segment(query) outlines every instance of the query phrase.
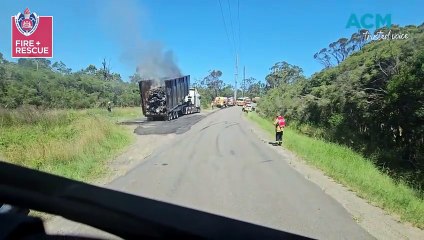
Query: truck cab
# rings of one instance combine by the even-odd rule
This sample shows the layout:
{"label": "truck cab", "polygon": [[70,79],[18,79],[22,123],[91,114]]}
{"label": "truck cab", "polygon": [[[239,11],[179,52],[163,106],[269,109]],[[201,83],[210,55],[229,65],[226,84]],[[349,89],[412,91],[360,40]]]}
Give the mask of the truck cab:
{"label": "truck cab", "polygon": [[189,88],[189,90],[188,95],[184,98],[184,102],[185,102],[183,106],[182,113],[183,114],[185,115],[195,113],[199,113],[201,108],[201,103],[200,101],[201,97],[196,88]]}
{"label": "truck cab", "polygon": [[188,105],[192,105],[199,110],[200,110],[201,105],[200,101],[201,97],[196,88],[191,88],[189,89],[189,93],[185,98],[185,102],[187,103],[191,102],[192,103]]}

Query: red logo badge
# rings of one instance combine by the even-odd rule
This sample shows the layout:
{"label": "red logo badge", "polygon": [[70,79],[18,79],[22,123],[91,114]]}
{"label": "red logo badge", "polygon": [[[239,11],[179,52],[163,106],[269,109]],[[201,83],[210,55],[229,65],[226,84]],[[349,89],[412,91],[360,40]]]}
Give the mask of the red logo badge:
{"label": "red logo badge", "polygon": [[19,13],[12,17],[11,25],[12,29],[12,58],[53,58],[53,16],[38,16],[35,12],[31,13],[27,7],[23,13]]}

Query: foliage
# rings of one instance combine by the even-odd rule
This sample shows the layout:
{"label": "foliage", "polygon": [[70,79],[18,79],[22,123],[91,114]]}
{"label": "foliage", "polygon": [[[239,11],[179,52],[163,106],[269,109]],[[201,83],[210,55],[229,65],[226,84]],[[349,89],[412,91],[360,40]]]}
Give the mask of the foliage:
{"label": "foliage", "polygon": [[213,91],[214,97],[218,97],[218,93],[220,93],[224,85],[223,81],[219,78],[222,76],[222,71],[218,70],[212,70],[209,75],[205,77],[201,83],[202,85],[206,86],[209,90]]}
{"label": "foliage", "polygon": [[116,119],[131,118],[140,114],[140,108],[115,109],[111,114],[104,109],[76,110],[43,110],[30,106],[23,106],[13,110],[0,109],[0,153],[2,160],[79,180],[92,180],[106,171],[105,162],[115,155],[132,141],[131,135],[120,126],[115,124]]}
{"label": "foliage", "polygon": [[[346,186],[360,196],[390,212],[398,214],[403,221],[408,221],[421,228],[424,228],[424,201],[421,195],[402,181],[396,181],[391,178],[385,173],[381,172],[370,160],[365,158],[359,154],[344,146],[319,139],[311,138],[299,133],[291,127],[287,127],[285,131],[283,143],[284,147],[294,152],[309,163],[321,169],[329,176]],[[255,113],[248,114],[248,118],[253,121],[266,130],[269,134],[274,134],[274,127],[269,120],[262,118]]]}
{"label": "foliage", "polygon": [[122,81],[120,75],[115,73],[111,73],[107,66],[98,70],[95,66],[91,64],[84,70],[74,72],[61,61],[51,64],[49,60],[43,59],[19,59],[17,63],[0,60],[0,106],[4,108],[11,109],[27,104],[47,108],[74,108],[78,109],[82,108],[103,107],[109,101],[113,102],[115,106],[135,106],[139,105],[140,99],[138,91],[137,84]]}
{"label": "foliage", "polygon": [[290,64],[284,61],[283,62],[279,62],[270,68],[271,72],[271,73],[267,75],[265,79],[266,79],[267,85],[270,88],[276,88],[281,85],[286,84],[292,84],[301,78],[303,78],[303,71],[300,67],[293,65]]}
{"label": "foliage", "polygon": [[[416,188],[422,188],[424,184],[424,54],[424,31],[422,27],[407,26],[396,30],[409,33],[409,38],[405,40],[386,40],[369,42],[355,52],[351,53],[335,67],[326,68],[306,80],[301,74],[281,75],[272,70],[267,80],[271,87],[262,99],[258,107],[261,114],[268,117],[273,116],[277,113],[283,113],[291,124],[296,123],[299,129],[306,125],[316,129],[324,129],[320,137],[348,146],[370,158],[382,169],[389,172],[393,177],[407,181]],[[293,68],[297,74],[299,68],[288,64],[283,64],[286,74]]]}
{"label": "foliage", "polygon": [[412,33],[416,32],[416,27],[412,26],[408,26],[402,29],[397,25],[392,25],[390,29],[384,27],[377,29],[372,33],[365,29],[362,29],[355,33],[351,35],[350,39],[343,37],[334,42],[330,43],[328,47],[322,49],[318,52],[314,54],[314,58],[326,68],[332,67],[338,65],[342,62],[349,56],[355,52],[361,50],[365,45],[378,40],[373,37],[377,35],[377,38],[383,37],[383,35],[392,35],[402,33]]}

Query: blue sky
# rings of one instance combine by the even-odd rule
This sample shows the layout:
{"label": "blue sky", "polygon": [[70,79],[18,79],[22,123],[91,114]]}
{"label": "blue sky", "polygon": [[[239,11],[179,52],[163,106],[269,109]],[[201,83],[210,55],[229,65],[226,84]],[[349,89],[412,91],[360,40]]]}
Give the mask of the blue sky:
{"label": "blue sky", "polygon": [[[191,75],[192,79],[200,79],[207,75],[210,69],[220,69],[223,73],[223,80],[232,84],[234,80],[234,54],[230,43],[233,39],[229,7],[231,11],[235,43],[239,51],[239,79],[241,79],[244,65],[246,69],[246,77],[253,77],[262,81],[275,61],[285,61],[300,66],[308,76],[321,69],[321,65],[314,61],[313,54],[340,37],[349,37],[356,29],[346,29],[346,24],[352,12],[360,16],[367,13],[392,15],[392,23],[403,25],[423,23],[424,1],[418,0],[401,1],[339,0],[297,0],[293,1],[271,0],[239,0],[240,36],[238,25],[238,0],[174,0],[112,1],[103,0],[87,1],[80,0],[54,1],[39,0],[35,1],[21,0],[2,1],[0,11],[0,51],[10,60],[10,16],[22,11],[27,7],[42,16],[54,15],[54,57],[52,61],[63,61],[75,71],[92,64],[99,66],[104,56],[110,60],[112,71],[120,73],[124,80],[134,73],[140,53],[136,51],[138,42],[160,42],[165,50],[172,50],[176,61],[183,74]],[[219,2],[221,3],[230,41],[227,38]],[[134,58],[129,57],[128,53],[132,53]]]}

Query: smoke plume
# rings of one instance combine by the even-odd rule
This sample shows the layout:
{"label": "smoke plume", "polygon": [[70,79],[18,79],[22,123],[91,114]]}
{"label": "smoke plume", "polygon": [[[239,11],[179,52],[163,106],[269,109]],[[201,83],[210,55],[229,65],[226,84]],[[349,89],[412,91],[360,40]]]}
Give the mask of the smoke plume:
{"label": "smoke plume", "polygon": [[139,58],[139,62],[136,70],[142,79],[151,80],[161,81],[166,78],[181,77],[181,72],[174,59],[173,52],[169,50],[165,52],[162,45],[158,42],[148,42],[144,47],[140,53]]}
{"label": "smoke plume", "polygon": [[[132,1],[111,1],[106,3],[102,2],[100,5],[99,18],[102,24],[106,27],[106,33],[118,43],[118,47],[122,50],[120,57],[121,62],[133,67],[143,80],[155,80],[157,84],[162,85],[164,79],[169,78],[180,77],[182,74],[175,60],[173,52],[165,49],[163,45],[158,41],[150,41],[142,38],[142,27],[146,27],[148,22],[147,11],[138,2]],[[112,17],[105,17],[106,16],[114,16]]]}

